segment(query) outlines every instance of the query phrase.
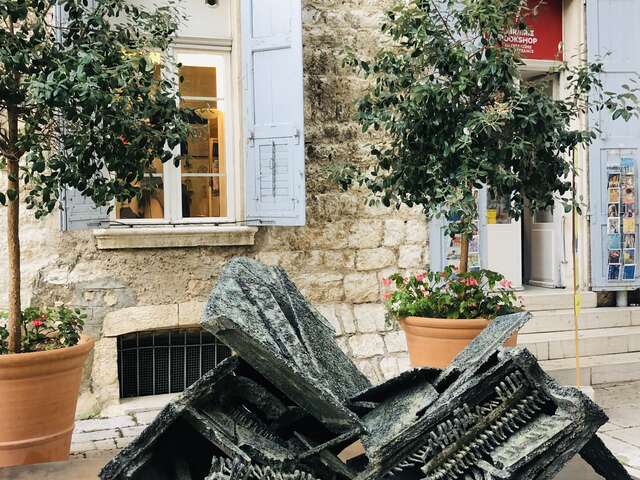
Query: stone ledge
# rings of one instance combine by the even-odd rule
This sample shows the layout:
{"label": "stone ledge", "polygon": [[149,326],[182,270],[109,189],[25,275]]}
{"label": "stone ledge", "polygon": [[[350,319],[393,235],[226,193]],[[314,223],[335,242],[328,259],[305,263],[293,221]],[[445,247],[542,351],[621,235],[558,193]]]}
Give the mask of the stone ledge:
{"label": "stone ledge", "polygon": [[176,304],[152,305],[129,307],[111,312],[106,315],[103,322],[103,337],[115,337],[129,333],[167,328],[190,327],[199,325],[202,312],[204,306],[204,302],[193,301]]}
{"label": "stone ledge", "polygon": [[172,226],[152,227],[138,226],[126,228],[116,227],[94,230],[93,234],[97,243],[97,248],[101,250],[118,249],[165,248],[212,246],[235,246],[254,245],[257,227],[241,226],[206,226]]}

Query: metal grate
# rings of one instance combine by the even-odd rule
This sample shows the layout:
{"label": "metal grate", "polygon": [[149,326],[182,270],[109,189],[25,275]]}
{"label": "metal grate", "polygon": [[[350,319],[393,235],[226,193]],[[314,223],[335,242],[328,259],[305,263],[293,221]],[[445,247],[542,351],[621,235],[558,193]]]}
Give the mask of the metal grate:
{"label": "metal grate", "polygon": [[222,361],[231,355],[231,350],[210,333],[200,329],[183,329],[179,330],[161,330],[149,332],[140,332],[119,336],[117,345],[120,397],[123,398],[181,392]]}

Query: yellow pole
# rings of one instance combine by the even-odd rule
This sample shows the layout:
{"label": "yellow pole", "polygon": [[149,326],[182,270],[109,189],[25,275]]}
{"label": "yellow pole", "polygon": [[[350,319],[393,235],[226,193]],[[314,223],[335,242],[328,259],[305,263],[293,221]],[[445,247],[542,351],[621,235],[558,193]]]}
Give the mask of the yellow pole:
{"label": "yellow pole", "polygon": [[[575,358],[576,372],[576,387],[581,388],[580,352],[579,327],[579,319],[581,304],[581,295],[579,290],[577,252],[578,246],[578,217],[576,208],[572,208],[572,250],[573,272],[573,295],[574,305],[573,309],[574,325]],[[572,192],[574,204],[576,199],[576,153],[574,149],[573,154]]]}

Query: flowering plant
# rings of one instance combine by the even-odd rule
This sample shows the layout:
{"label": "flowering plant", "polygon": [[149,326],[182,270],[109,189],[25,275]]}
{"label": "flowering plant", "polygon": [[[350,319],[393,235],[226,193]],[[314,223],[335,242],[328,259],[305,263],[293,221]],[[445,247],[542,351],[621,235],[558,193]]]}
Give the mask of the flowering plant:
{"label": "flowering plant", "polygon": [[415,316],[456,319],[472,319],[479,318],[492,319],[499,315],[509,314],[521,310],[521,305],[512,289],[511,282],[505,279],[501,274],[487,270],[482,270],[458,274],[452,267],[447,267],[444,271],[413,274],[404,276],[398,273],[382,280],[386,291],[384,295],[388,319],[395,320],[407,316]]}
{"label": "flowering plant", "polygon": [[[43,309],[30,307],[22,311],[22,333],[21,352],[31,352],[56,349],[76,345],[80,339],[80,334],[87,316],[81,310],[62,307]],[[9,335],[5,323],[8,316],[6,312],[0,311],[0,354],[8,354],[8,347],[7,340]]]}

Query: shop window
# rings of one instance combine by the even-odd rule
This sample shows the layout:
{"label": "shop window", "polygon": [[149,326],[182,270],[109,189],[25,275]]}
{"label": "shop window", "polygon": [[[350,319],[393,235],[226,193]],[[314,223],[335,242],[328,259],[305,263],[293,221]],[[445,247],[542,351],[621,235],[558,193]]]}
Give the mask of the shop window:
{"label": "shop window", "polygon": [[231,355],[230,349],[211,334],[201,329],[182,329],[178,330],[163,330],[133,333],[120,336],[117,342],[118,370],[120,397],[125,398],[181,392],[222,361]]}
{"label": "shop window", "polygon": [[128,202],[124,203],[118,203],[116,206],[116,215],[118,219],[164,219],[164,206],[165,202],[164,193],[164,176],[162,163],[157,159],[147,169],[144,179],[140,182],[141,190],[141,196],[134,198]]}
{"label": "shop window", "polygon": [[[139,185],[141,192],[139,196],[112,209],[98,206],[80,191],[64,189],[62,201],[61,229],[66,230],[93,229],[99,249],[245,245],[254,244],[255,226],[305,226],[305,158],[301,3],[275,0],[253,0],[245,2],[219,2],[214,6],[190,2],[185,7],[188,18],[182,23],[175,45],[166,53],[171,56],[159,69],[159,75],[174,81],[182,105],[195,110],[191,122],[196,134],[172,153],[187,156],[177,167],[171,162],[151,166]],[[170,226],[175,228],[128,228],[132,227]],[[239,35],[243,37],[241,42],[232,41]],[[231,21],[234,10],[238,21]]]}
{"label": "shop window", "polygon": [[534,223],[538,224],[549,223],[553,223],[554,221],[553,207],[549,207],[543,210],[539,210],[534,213]]}
{"label": "shop window", "polygon": [[179,69],[183,80],[180,86],[181,105],[196,112],[192,124],[195,133],[182,148],[182,154],[186,156],[180,168],[182,195],[182,218],[227,217],[227,176],[224,127],[224,97],[219,93],[218,84],[223,84],[223,69],[220,59],[202,55],[184,54],[181,59],[185,64]]}
{"label": "shop window", "polygon": [[509,215],[509,206],[510,198],[507,196],[501,196],[495,197],[490,191],[487,206],[487,224],[511,224],[511,218]]}
{"label": "shop window", "polygon": [[229,107],[231,103],[227,93],[231,90],[228,83],[229,57],[225,52],[194,50],[177,50],[175,60],[179,67],[175,75],[181,106],[191,111],[192,136],[175,151],[184,158],[177,168],[171,161],[164,164],[158,161],[149,166],[148,172],[141,184],[141,195],[127,203],[116,205],[115,213],[118,220],[133,223],[188,223],[232,221],[231,189],[232,157],[227,139],[231,136],[229,130],[231,113]]}

